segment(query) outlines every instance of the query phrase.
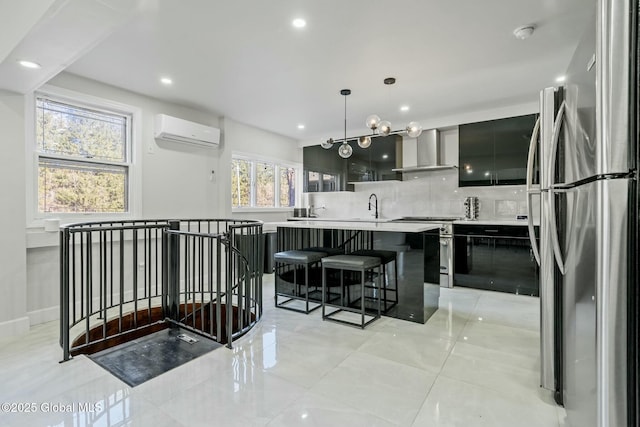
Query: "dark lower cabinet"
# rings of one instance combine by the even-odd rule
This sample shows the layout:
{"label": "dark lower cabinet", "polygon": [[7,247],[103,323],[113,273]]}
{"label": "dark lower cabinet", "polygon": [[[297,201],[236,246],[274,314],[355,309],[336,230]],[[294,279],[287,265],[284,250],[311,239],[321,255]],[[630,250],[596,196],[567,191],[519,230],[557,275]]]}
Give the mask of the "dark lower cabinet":
{"label": "dark lower cabinet", "polygon": [[497,226],[461,225],[454,227],[454,286],[459,286],[535,296],[539,296],[539,269],[533,254],[528,235],[528,227],[516,226]]}

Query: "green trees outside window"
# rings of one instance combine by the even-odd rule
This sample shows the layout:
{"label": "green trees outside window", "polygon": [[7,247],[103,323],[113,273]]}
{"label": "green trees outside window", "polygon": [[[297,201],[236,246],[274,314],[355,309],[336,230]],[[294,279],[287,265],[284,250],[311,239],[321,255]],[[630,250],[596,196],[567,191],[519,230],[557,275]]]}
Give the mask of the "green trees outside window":
{"label": "green trees outside window", "polygon": [[231,163],[231,198],[232,208],[271,208],[294,207],[296,199],[296,168],[258,160],[234,157]]}
{"label": "green trees outside window", "polygon": [[123,213],[128,211],[129,156],[131,136],[131,115],[101,111],[78,105],[74,105],[42,97],[36,97],[36,147],[38,158],[38,212],[43,213]]}

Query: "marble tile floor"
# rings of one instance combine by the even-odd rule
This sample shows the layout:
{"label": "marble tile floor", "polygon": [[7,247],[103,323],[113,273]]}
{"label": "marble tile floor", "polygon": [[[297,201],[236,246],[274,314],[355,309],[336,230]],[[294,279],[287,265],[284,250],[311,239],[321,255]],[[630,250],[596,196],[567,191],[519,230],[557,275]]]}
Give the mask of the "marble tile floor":
{"label": "marble tile floor", "polygon": [[425,325],[382,317],[364,330],[321,320],[319,310],[307,315],[273,307],[273,275],[265,275],[265,314],[260,324],[234,344],[234,349],[220,348],[133,388],[114,377],[86,357],[81,356],[61,365],[57,322],[34,326],[26,336],[0,341],[0,427],[80,426],[335,426],[564,427],[564,410],[554,404],[550,393],[538,388],[539,356],[538,299],[462,288],[442,289],[439,309]]}

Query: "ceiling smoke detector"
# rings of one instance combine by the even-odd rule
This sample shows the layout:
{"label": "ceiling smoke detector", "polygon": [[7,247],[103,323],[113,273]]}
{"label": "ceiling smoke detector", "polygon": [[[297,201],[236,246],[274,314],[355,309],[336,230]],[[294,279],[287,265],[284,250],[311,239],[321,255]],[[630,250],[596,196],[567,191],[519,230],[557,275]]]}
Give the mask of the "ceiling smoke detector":
{"label": "ceiling smoke detector", "polygon": [[519,39],[523,40],[529,38],[533,33],[535,29],[536,28],[532,25],[526,25],[528,26],[524,26],[516,28],[513,32],[514,36]]}

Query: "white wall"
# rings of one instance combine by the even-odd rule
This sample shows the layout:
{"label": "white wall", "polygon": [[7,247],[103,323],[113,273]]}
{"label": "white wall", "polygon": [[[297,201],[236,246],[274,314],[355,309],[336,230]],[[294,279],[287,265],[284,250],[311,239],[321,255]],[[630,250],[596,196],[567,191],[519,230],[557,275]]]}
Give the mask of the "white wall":
{"label": "white wall", "polygon": [[26,310],[27,301],[26,286],[27,279],[26,268],[26,242],[24,228],[26,220],[25,199],[25,172],[24,127],[24,99],[22,95],[0,91],[0,144],[2,151],[0,158],[0,181],[4,184],[0,185],[0,216],[2,227],[0,234],[0,337],[16,335],[27,331],[29,325]]}
{"label": "white wall", "polygon": [[50,81],[51,85],[78,92],[107,99],[137,107],[142,110],[142,148],[141,152],[142,178],[142,217],[147,218],[184,217],[214,217],[219,214],[217,204],[217,185],[209,179],[212,170],[218,169],[219,150],[215,149],[198,148],[164,141],[157,141],[153,138],[154,114],[163,113],[211,126],[220,127],[220,118],[209,113],[161,101],[69,74],[62,73]]}
{"label": "white wall", "polygon": [[[231,213],[230,198],[231,155],[235,151],[293,162],[302,162],[302,151],[294,140],[204,112],[164,102],[76,76],[63,73],[49,82],[49,85],[130,105],[142,109],[142,146],[140,162],[142,169],[142,218],[222,218],[227,217],[259,219],[266,221],[282,220],[291,215],[290,211],[274,213],[253,212],[242,214]],[[14,251],[19,245],[8,246],[3,244],[1,249],[22,255],[22,283],[21,287],[22,316],[28,315],[31,325],[58,319],[59,286],[57,273],[59,258],[56,234],[42,237],[45,233],[28,233],[28,248],[24,249],[25,232],[20,228],[14,228],[17,237],[22,239],[22,250]],[[190,147],[172,143],[153,140],[153,118],[156,113],[164,113],[189,120],[222,128],[221,148],[213,150]],[[15,166],[19,171],[18,176],[24,182],[24,148],[22,99],[19,95],[20,105],[18,109],[19,135],[14,137],[20,156]],[[25,222],[24,201],[25,184],[22,182],[9,197],[21,196],[21,210],[11,218],[19,218],[21,226]],[[12,307],[18,307],[17,303],[8,303]],[[215,178],[211,181],[212,171]]]}
{"label": "white wall", "polygon": [[216,173],[220,189],[218,203],[222,210],[221,216],[225,217],[258,219],[266,222],[271,221],[281,221],[292,215],[292,209],[272,213],[261,211],[248,212],[244,213],[232,212],[230,204],[231,196],[231,158],[234,151],[243,153],[252,154],[265,158],[293,163],[299,163],[302,167],[302,149],[298,145],[296,140],[243,124],[228,118],[223,118],[223,146],[220,152],[220,160],[219,164],[220,174]]}
{"label": "white wall", "polygon": [[[140,218],[214,218],[221,215],[217,202],[219,184],[210,180],[211,171],[218,169],[220,150],[199,148],[155,140],[153,134],[155,113],[164,113],[199,123],[220,127],[221,119],[213,114],[161,101],[69,74],[62,73],[50,81],[48,85],[133,106],[141,110],[141,149],[136,160],[142,171],[141,205]],[[21,304],[23,315],[27,315],[32,325],[58,318],[59,283],[57,274],[59,257],[56,233],[44,233],[39,230],[28,230],[28,248],[24,249],[25,232],[23,227],[13,228],[22,240],[22,250],[15,250],[20,245],[2,245],[2,249],[22,256],[22,272],[26,277],[20,287],[22,294]],[[24,181],[24,112],[19,109],[16,119],[19,123],[20,137],[16,139],[20,155],[19,162],[11,166],[21,171],[17,174],[22,184],[14,188],[12,198],[19,196],[21,209],[17,216],[21,226],[25,223],[24,198],[26,187]]]}

